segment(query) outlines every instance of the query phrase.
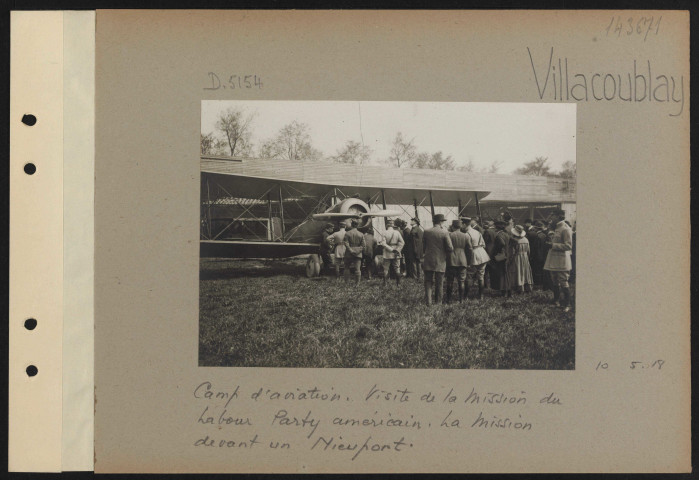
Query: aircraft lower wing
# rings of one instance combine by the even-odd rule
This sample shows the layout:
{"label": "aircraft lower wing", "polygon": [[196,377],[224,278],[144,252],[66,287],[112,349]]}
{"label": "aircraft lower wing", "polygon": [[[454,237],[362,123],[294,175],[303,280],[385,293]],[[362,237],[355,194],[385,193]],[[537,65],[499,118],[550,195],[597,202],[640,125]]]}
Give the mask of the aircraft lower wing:
{"label": "aircraft lower wing", "polygon": [[361,212],[328,212],[312,215],[313,220],[341,220],[351,218],[359,219],[369,217],[388,217],[401,215],[401,211],[380,210],[382,211],[373,211],[365,213]]}
{"label": "aircraft lower wing", "polygon": [[319,243],[294,243],[246,241],[228,241],[200,240],[200,257],[237,258],[284,258],[313,253],[318,253],[319,249]]}

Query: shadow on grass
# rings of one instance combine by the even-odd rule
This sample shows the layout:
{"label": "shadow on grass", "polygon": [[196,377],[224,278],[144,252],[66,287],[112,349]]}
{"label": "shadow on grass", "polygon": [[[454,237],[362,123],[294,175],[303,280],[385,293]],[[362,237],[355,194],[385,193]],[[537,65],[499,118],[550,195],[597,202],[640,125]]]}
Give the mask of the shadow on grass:
{"label": "shadow on grass", "polygon": [[259,278],[272,277],[280,275],[297,276],[305,276],[305,259],[294,259],[247,260],[245,259],[201,259],[200,264],[200,280],[215,280],[245,278],[252,277]]}

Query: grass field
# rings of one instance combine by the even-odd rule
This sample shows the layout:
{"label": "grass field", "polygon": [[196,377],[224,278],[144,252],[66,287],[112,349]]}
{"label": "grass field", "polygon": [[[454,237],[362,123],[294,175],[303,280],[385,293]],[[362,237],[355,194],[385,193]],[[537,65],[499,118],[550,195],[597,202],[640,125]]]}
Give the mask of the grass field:
{"label": "grass field", "polygon": [[368,282],[363,278],[360,286],[326,277],[309,279],[304,276],[305,259],[270,261],[215,259],[202,259],[200,273],[200,336],[199,359],[200,366],[431,368],[528,369],[573,369],[575,358],[575,331],[574,312],[564,313],[557,307],[547,303],[553,294],[539,290],[507,299],[486,294],[482,300],[469,300],[461,304],[425,306],[423,283],[404,278],[399,290],[393,280],[384,289],[379,278]]}

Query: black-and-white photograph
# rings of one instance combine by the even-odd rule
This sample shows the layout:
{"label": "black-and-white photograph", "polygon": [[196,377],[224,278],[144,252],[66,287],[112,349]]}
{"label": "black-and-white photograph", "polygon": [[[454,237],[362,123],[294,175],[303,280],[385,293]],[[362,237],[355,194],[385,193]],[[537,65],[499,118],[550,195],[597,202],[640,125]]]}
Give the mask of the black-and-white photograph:
{"label": "black-and-white photograph", "polygon": [[201,101],[201,152],[199,322],[199,366],[342,368],[517,369],[566,370],[575,369],[576,199],[576,105],[570,104],[338,101]]}

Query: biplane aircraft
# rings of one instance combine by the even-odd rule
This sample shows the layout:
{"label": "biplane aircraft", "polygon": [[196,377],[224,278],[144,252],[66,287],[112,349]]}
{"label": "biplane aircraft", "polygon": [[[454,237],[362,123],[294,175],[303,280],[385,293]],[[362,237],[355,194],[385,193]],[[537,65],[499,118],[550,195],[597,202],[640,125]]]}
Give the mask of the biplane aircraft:
{"label": "biplane aircraft", "polygon": [[[267,160],[201,157],[201,226],[200,257],[280,259],[307,254],[306,275],[310,277],[319,275],[321,265],[319,251],[322,230],[328,222],[340,222],[352,217],[358,219],[362,228],[372,225],[379,240],[385,230],[381,217],[414,217],[430,219],[437,209],[448,208],[457,218],[466,206],[474,204],[480,212],[479,200],[491,193],[483,189],[478,176],[471,177],[462,173],[408,169]],[[428,228],[432,222],[421,222]]]}

